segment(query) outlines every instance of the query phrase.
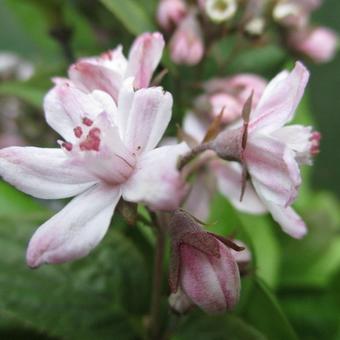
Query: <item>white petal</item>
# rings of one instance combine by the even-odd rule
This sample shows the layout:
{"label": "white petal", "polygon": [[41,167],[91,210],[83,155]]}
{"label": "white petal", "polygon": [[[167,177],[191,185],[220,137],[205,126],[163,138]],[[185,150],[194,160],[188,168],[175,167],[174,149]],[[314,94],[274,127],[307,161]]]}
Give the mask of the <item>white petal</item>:
{"label": "white petal", "polygon": [[270,202],[266,202],[266,205],[272,216],[275,221],[281,226],[282,230],[291,236],[298,239],[303,237],[307,232],[307,228],[304,222],[300,216],[290,207],[284,207],[274,204]]}
{"label": "white petal", "polygon": [[249,181],[246,182],[246,187],[244,195],[242,201],[240,201],[240,197],[242,185],[242,168],[240,164],[233,162],[226,162],[218,160],[212,162],[211,169],[215,172],[217,180],[218,189],[226,198],[230,200],[231,204],[237,209],[241,211],[249,213],[258,214],[264,213],[266,209],[254,190],[254,189]]}
{"label": "white petal", "polygon": [[201,120],[192,112],[188,112],[185,117],[183,123],[183,127],[184,131],[193,137],[199,142],[203,142],[202,141],[206,133],[208,126]]}
{"label": "white petal", "polygon": [[286,126],[278,130],[274,131],[271,135],[275,138],[286,144],[286,145],[296,153],[296,158],[299,164],[311,164],[311,150],[312,144],[311,140],[312,136],[312,128],[300,125],[289,125],[291,126]]}
{"label": "white petal", "polygon": [[279,141],[271,137],[258,134],[252,134],[249,138],[244,155],[246,164],[253,184],[257,193],[265,199],[284,206],[291,204],[296,198],[301,181],[300,171],[296,161],[294,152]]}
{"label": "white petal", "polygon": [[250,120],[249,131],[261,129],[261,132],[271,132],[281,127],[292,119],[296,109],[302,97],[309,78],[309,72],[301,63],[297,62],[294,69],[289,73],[284,72],[275,77],[268,85],[263,94],[255,110],[251,115]]}
{"label": "white petal", "polygon": [[172,97],[169,92],[164,92],[161,87],[142,89],[135,92],[131,109],[128,115],[127,127],[124,140],[125,144],[129,147],[130,151],[138,154],[145,151],[152,150],[158,143],[163,135],[171,117]]}
{"label": "white petal", "polygon": [[133,76],[135,80],[134,83],[135,88],[141,88],[146,87],[149,85],[152,75],[159,63],[161,58],[164,46],[164,40],[162,34],[156,32],[154,33],[145,33],[139,36],[135,41],[132,46],[129,54],[128,63],[126,74],[126,78],[127,77]]}
{"label": "white petal", "polygon": [[185,143],[182,143],[174,146],[164,146],[143,154],[137,162],[135,173],[131,177],[123,186],[123,198],[128,201],[137,202],[143,202],[155,209],[166,210],[174,210],[178,207],[186,192],[186,185],[176,168],[178,157],[189,150]]}
{"label": "white petal", "polygon": [[73,196],[87,189],[97,181],[95,177],[86,172],[82,167],[69,159],[61,149],[49,149],[30,147],[12,147],[0,150],[0,175],[7,181],[18,189],[28,194],[38,198],[47,199],[55,199]]}
{"label": "white petal", "polygon": [[185,202],[184,209],[200,220],[205,221],[208,219],[210,211],[210,207],[215,187],[214,182],[207,172],[202,172],[197,174],[190,190],[190,192]]}
{"label": "white petal", "polygon": [[[70,142],[74,142],[75,138],[73,129],[77,126],[81,125],[82,118],[87,117],[93,120],[107,108],[107,104],[110,99],[103,100],[103,96],[110,96],[107,94],[95,95],[87,94],[74,87],[71,83],[63,83],[65,84],[58,85],[48,92],[44,100],[44,109],[47,123],[66,140]],[[108,112],[111,112],[114,108]]]}
{"label": "white petal", "polygon": [[29,266],[34,268],[46,263],[61,263],[79,258],[87,255],[103,238],[108,228],[116,205],[120,197],[120,191],[119,187],[110,187],[102,185],[98,185],[73,199],[67,206],[45,223],[35,232],[29,244],[27,252],[27,262]]}

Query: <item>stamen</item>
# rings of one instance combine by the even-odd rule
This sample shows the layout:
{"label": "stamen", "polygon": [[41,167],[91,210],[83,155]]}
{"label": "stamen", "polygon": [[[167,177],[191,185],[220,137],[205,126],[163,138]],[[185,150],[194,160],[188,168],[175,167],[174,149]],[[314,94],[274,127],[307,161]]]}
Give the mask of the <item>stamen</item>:
{"label": "stamen", "polygon": [[101,139],[100,141],[100,129],[98,128],[92,128],[89,132],[85,140],[79,144],[80,150],[85,151],[99,151]]}
{"label": "stamen", "polygon": [[68,142],[64,142],[60,145],[68,151],[72,151],[73,147],[72,143]]}
{"label": "stamen", "polygon": [[86,117],[82,119],[82,121],[84,125],[88,126],[92,126],[93,122],[92,120]]}
{"label": "stamen", "polygon": [[76,126],[78,127],[74,128],[74,133],[77,138],[80,138],[82,136],[83,132],[82,128],[80,126]]}

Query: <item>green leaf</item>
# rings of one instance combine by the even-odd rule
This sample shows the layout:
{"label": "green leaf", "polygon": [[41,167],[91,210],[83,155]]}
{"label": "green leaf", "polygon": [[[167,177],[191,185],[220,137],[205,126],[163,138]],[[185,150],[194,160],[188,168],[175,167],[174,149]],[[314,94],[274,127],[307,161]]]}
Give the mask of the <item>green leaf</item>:
{"label": "green leaf", "polygon": [[252,289],[252,294],[250,294],[247,304],[247,308],[245,308],[243,313],[246,321],[260,331],[270,340],[297,340],[297,337],[287,318],[283,312],[277,300],[266,285],[260,280],[254,277],[254,285]]}
{"label": "green leaf", "polygon": [[1,183],[2,193],[6,193],[7,206],[12,209],[9,214],[3,215],[0,225],[0,319],[2,314],[20,327],[28,328],[37,332],[68,339],[92,339],[97,337],[101,339],[111,339],[113,335],[122,340],[135,339],[139,336],[142,328],[137,315],[145,314],[148,309],[149,293],[149,274],[143,256],[131,241],[121,233],[112,229],[98,248],[86,258],[70,264],[55,266],[44,266],[34,271],[26,268],[24,256],[27,243],[32,234],[41,221],[22,218],[16,219],[14,212],[18,215],[38,211],[40,206],[32,202],[30,198]]}
{"label": "green leaf", "polygon": [[126,0],[122,1],[112,0],[100,0],[103,5],[114,14],[119,21],[123,24],[130,33],[137,35],[147,31],[154,31],[155,27],[151,19],[148,14],[141,5],[140,1],[134,0]]}
{"label": "green leaf", "polygon": [[205,340],[207,339],[212,340],[265,340],[266,338],[262,333],[238,317],[229,314],[216,316],[210,316],[200,313],[194,313],[178,328],[175,335],[170,339],[175,340],[188,340],[186,339]]}

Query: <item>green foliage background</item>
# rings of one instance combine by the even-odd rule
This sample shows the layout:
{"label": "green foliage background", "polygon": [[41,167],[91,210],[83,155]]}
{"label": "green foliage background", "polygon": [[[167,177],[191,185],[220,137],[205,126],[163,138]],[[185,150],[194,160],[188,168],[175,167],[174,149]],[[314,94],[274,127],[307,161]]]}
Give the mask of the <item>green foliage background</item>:
{"label": "green foliage background", "polygon": [[[269,216],[254,217],[236,212],[223,197],[216,195],[212,204],[211,222],[218,222],[210,229],[225,235],[233,232],[247,243],[253,251],[254,261],[250,275],[242,280],[242,299],[236,311],[222,316],[209,317],[198,311],[182,318],[170,313],[166,301],[168,287],[165,279],[162,309],[163,330],[173,340],[197,339],[224,339],[239,340],[340,339],[340,206],[336,195],[340,196],[340,154],[337,150],[340,121],[339,115],[340,55],[332,63],[322,66],[309,65],[312,71],[312,79],[305,99],[299,109],[297,121],[308,124],[314,123],[323,133],[322,151],[313,169],[305,169],[305,181],[296,207],[306,220],[310,229],[309,235],[302,241],[293,240],[282,233]],[[88,257],[74,263],[56,266],[49,266],[33,271],[26,267],[24,257],[26,245],[35,228],[54,213],[53,207],[16,191],[5,183],[0,182],[0,339],[146,339],[151,285],[151,277],[154,237],[146,225],[127,226],[122,218],[116,213],[109,233],[102,244]],[[24,83],[16,81],[0,83],[0,96],[14,95],[25,102],[29,111],[35,111],[40,125],[43,118],[41,110],[42,97],[51,86],[50,76],[64,76],[67,66],[59,46],[47,33],[55,25],[71,26],[74,31],[72,47],[77,57],[93,55],[122,43],[126,51],[136,34],[155,29],[154,14],[156,0],[47,1],[41,0],[1,0],[0,5],[0,50],[13,51],[33,62],[38,70],[32,79]],[[243,71],[257,72],[269,78],[291,61],[284,51],[274,46],[243,52],[225,73]],[[175,98],[174,121],[167,132],[173,134],[194,94],[193,89],[187,89],[181,78],[196,81],[197,70],[173,65],[166,54],[162,63],[170,70],[162,85],[172,92]],[[324,6],[315,16],[316,21],[340,30],[340,3],[336,0],[326,0]],[[208,78],[216,73],[215,63],[209,62],[200,72],[201,77]],[[227,39],[216,47],[217,53],[227,54],[234,41]],[[101,40],[93,32],[102,30],[110,33]],[[53,145],[53,139],[39,142],[40,146]],[[44,122],[43,129],[49,130]]]}

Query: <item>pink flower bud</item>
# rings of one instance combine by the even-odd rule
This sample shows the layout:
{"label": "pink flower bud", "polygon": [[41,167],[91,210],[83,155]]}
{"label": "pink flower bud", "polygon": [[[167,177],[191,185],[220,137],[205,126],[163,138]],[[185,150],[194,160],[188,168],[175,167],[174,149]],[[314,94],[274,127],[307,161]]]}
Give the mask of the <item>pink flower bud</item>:
{"label": "pink flower bud", "polygon": [[191,302],[210,314],[219,313],[232,309],[238,302],[240,290],[240,280],[238,268],[235,260],[228,245],[235,246],[232,242],[215,235],[203,231],[201,227],[195,219],[187,213],[181,210],[177,210],[173,215],[170,224],[170,233],[172,237],[172,254],[170,276],[170,284],[173,294],[181,289]]}
{"label": "pink flower bud", "polygon": [[317,27],[310,31],[303,31],[292,33],[288,38],[288,44],[294,49],[300,53],[305,55],[310,58],[317,63],[324,63],[330,61],[334,56],[336,52],[337,42],[337,36],[335,32],[327,28],[323,27]]}
{"label": "pink flower bud", "polygon": [[183,20],[177,29],[172,38],[170,42],[170,49],[171,57],[174,62],[178,64],[194,65],[200,62],[203,56],[204,52],[204,46],[202,34],[200,26],[198,21],[195,15],[190,14]]}
{"label": "pink flower bud", "polygon": [[187,13],[187,8],[185,2],[182,0],[161,0],[158,7],[156,16],[159,24],[164,30],[169,30],[175,26],[180,23],[180,22]]}

